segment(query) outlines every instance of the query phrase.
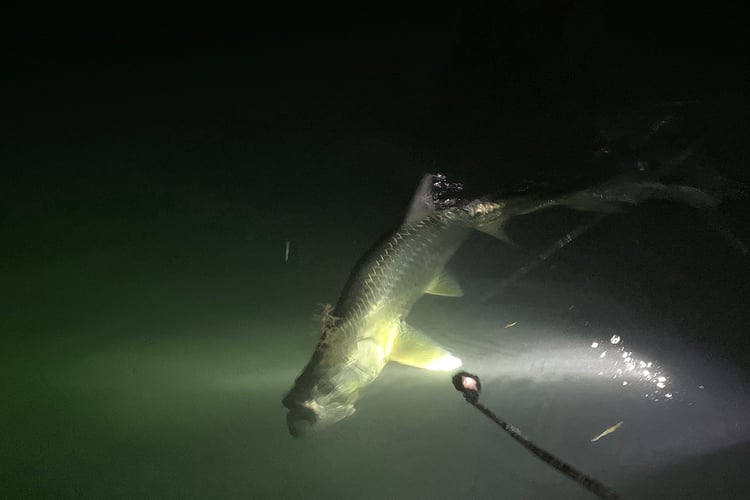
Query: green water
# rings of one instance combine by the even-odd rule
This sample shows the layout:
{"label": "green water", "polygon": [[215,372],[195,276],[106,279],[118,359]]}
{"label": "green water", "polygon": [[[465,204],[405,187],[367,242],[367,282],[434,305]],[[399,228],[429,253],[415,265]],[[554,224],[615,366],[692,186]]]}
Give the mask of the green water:
{"label": "green water", "polygon": [[[288,436],[281,399],[308,358],[318,337],[314,315],[334,301],[356,260],[377,240],[400,223],[418,179],[426,172],[443,172],[475,194],[537,186],[558,189],[580,186],[633,165],[592,161],[590,153],[596,120],[613,109],[719,90],[735,112],[746,104],[723,95],[740,87],[730,53],[707,59],[693,81],[694,59],[682,54],[671,67],[617,45],[621,57],[611,57],[609,43],[588,47],[587,37],[562,33],[554,15],[541,24],[533,9],[523,17],[534,30],[470,16],[422,31],[405,22],[395,30],[345,28],[346,44],[325,30],[316,37],[304,19],[287,27],[290,39],[255,18],[251,26],[213,26],[217,37],[153,30],[146,35],[31,33],[16,39],[0,89],[6,99],[0,129],[0,498],[582,498],[583,490],[520,449],[467,407],[442,375],[390,365],[357,405],[359,412],[317,439],[295,440]],[[631,498],[729,497],[741,490],[748,438],[747,325],[747,264],[715,228],[688,208],[659,203],[608,218],[545,263],[502,290],[497,285],[565,232],[590,219],[561,211],[510,226],[516,249],[480,235],[470,239],[451,264],[467,295],[459,300],[425,298],[410,320],[450,347],[487,379],[485,402],[545,447]],[[588,346],[620,334],[631,349],[671,370],[676,398],[666,404],[599,373],[602,360]],[[726,175],[741,171],[745,139],[736,123],[715,112],[700,152]],[[717,213],[742,239],[743,202],[730,201]],[[622,419],[623,428],[594,446],[589,438]],[[669,137],[673,151],[691,140]],[[570,26],[579,26],[581,12],[571,12]]]}

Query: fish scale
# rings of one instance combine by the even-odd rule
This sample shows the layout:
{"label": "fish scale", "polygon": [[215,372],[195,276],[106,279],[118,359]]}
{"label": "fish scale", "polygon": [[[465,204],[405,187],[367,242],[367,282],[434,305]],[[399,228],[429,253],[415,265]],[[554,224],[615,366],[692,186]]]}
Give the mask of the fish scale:
{"label": "fish scale", "polygon": [[[469,225],[457,223],[457,219],[443,215],[431,216],[428,220],[404,226],[373,252],[373,257],[364,261],[361,270],[353,275],[345,293],[341,297],[335,309],[335,315],[359,321],[377,304],[388,303],[391,309],[407,311],[423,295],[427,286],[467,236],[471,229]],[[442,250],[438,252],[434,251],[436,247]]]}

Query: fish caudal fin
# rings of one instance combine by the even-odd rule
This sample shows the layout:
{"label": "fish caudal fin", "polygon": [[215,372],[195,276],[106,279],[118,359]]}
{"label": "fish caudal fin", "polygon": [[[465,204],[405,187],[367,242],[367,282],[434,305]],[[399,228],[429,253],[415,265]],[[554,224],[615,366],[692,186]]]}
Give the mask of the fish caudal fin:
{"label": "fish caudal fin", "polygon": [[666,200],[684,203],[696,208],[706,208],[715,207],[720,201],[698,188],[683,185],[667,184],[656,182],[613,182],[589,189],[581,190],[566,196],[556,203],[576,210],[601,212],[608,213],[621,211],[625,205],[636,205],[649,200]]}
{"label": "fish caudal fin", "polygon": [[395,342],[390,356],[390,360],[406,365],[436,371],[450,371],[462,366],[461,360],[453,355],[421,332],[404,322],[401,322],[399,334]]}

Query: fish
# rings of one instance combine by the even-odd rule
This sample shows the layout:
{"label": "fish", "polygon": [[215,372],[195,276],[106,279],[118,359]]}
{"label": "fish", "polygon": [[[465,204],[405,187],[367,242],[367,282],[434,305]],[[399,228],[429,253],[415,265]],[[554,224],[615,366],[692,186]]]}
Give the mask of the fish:
{"label": "fish", "polygon": [[320,319],[320,337],[308,362],[282,401],[287,410],[287,424],[290,434],[296,437],[338,422],[352,415],[361,392],[376,379],[389,362],[435,371],[452,371],[463,365],[461,359],[407,321],[408,312],[424,294],[458,298],[463,295],[462,288],[452,274],[446,270],[446,264],[472,232],[477,230],[512,244],[505,232],[505,225],[511,218],[556,206],[566,206],[575,210],[609,212],[618,211],[621,205],[634,205],[648,199],[661,198],[683,201],[698,207],[715,204],[711,196],[695,188],[651,182],[634,182],[622,179],[555,197],[524,194],[503,197],[491,196],[465,200],[459,197],[462,185],[448,181],[443,174],[427,174],[421,180],[402,224],[361,258],[352,271],[334,307],[327,307]]}
{"label": "fish", "polygon": [[614,432],[620,428],[623,424],[625,422],[621,421],[616,424],[608,428],[602,432],[591,439],[591,442],[595,442],[604,437]]}

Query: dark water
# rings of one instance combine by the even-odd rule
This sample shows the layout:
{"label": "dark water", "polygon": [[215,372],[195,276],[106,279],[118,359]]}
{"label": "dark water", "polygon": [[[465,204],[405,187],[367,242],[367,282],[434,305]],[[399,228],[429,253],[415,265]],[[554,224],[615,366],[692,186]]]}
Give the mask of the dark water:
{"label": "dark water", "polygon": [[[21,498],[587,498],[585,491],[530,455],[460,399],[446,375],[390,365],[364,394],[355,415],[313,439],[293,440],[287,433],[281,400],[317,342],[314,315],[335,299],[353,264],[372,243],[398,225],[421,174],[439,171],[465,184],[467,193],[528,189],[556,191],[578,187],[639,166],[656,169],[687,148],[693,153],[670,173],[722,194],[725,203],[708,213],[662,200],[604,218],[558,210],[519,219],[509,229],[517,248],[475,234],[449,264],[467,293],[460,299],[425,297],[409,320],[452,349],[485,383],[484,402],[542,446],[630,498],[736,498],[742,496],[750,435],[748,310],[747,211],[747,68],[738,54],[742,37],[730,17],[667,13],[643,19],[635,13],[566,6],[555,12],[539,5],[494,12],[480,9],[418,21],[357,17],[348,24],[307,22],[306,13],[248,12],[234,19],[189,17],[99,29],[62,30],[54,24],[17,29],[3,80],[0,282],[1,377],[0,497]],[[560,237],[582,227],[580,237],[542,261],[537,257]],[[619,421],[623,427],[594,443],[590,439]]]}

